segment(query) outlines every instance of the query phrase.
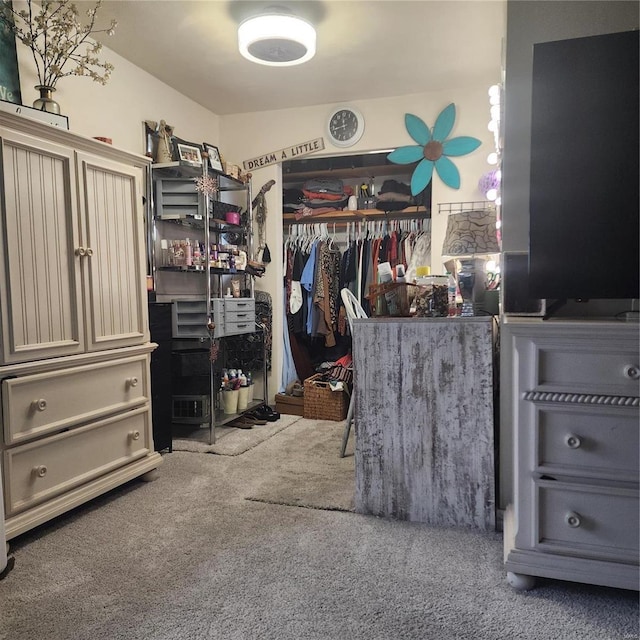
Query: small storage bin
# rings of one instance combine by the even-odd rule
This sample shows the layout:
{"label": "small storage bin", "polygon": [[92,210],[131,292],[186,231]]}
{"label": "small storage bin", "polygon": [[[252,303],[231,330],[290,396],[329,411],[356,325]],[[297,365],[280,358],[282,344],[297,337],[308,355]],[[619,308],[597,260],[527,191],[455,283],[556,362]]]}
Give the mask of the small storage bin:
{"label": "small storage bin", "polygon": [[341,421],[345,419],[348,411],[349,399],[348,394],[342,391],[332,391],[328,382],[322,381],[322,374],[316,374],[304,380],[304,410],[303,414],[304,418]]}
{"label": "small storage bin", "polygon": [[276,411],[282,414],[288,414],[302,416],[304,415],[304,398],[291,396],[284,394],[276,394],[275,398],[276,406]]}

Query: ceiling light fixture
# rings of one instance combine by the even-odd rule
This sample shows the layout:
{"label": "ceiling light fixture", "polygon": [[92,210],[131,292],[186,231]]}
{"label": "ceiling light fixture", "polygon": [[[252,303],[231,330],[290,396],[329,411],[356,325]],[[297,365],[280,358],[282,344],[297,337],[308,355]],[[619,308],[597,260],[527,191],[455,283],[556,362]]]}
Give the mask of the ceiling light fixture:
{"label": "ceiling light fixture", "polygon": [[316,33],[314,27],[307,21],[294,15],[287,9],[280,7],[267,8],[264,14],[246,19],[238,27],[238,44],[241,55],[250,61],[260,64],[274,66],[290,66],[300,64],[308,61],[315,55],[316,47]]}

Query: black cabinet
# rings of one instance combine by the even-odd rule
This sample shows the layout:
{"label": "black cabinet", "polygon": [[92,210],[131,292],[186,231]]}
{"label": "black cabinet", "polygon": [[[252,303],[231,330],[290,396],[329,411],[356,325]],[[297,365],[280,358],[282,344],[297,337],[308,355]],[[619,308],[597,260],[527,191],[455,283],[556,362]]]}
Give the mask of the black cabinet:
{"label": "black cabinet", "polygon": [[172,303],[149,302],[149,321],[151,341],[157,343],[158,347],[151,355],[151,382],[153,434],[155,451],[167,450],[172,451],[172,390],[171,377],[172,343],[171,327],[172,319]]}

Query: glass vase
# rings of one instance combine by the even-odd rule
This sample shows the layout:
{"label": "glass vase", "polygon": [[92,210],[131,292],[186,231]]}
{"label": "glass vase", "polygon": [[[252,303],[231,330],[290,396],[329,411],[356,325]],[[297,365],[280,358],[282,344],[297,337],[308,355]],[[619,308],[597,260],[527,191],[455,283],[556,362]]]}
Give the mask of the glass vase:
{"label": "glass vase", "polygon": [[60,114],[60,106],[52,97],[52,93],[56,90],[52,87],[44,85],[39,85],[35,87],[40,92],[40,97],[34,101],[32,108],[55,114]]}

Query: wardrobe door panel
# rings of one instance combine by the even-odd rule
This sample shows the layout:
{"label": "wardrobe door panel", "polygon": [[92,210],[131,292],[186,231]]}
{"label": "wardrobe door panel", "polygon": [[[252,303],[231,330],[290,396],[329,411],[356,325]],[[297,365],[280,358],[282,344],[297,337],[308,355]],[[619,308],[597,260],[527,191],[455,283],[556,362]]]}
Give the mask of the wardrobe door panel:
{"label": "wardrobe door panel", "polygon": [[148,340],[147,308],[143,249],[144,243],[141,172],[129,166],[85,154],[79,154],[82,236],[88,252],[85,271],[87,298],[87,339],[89,351],[136,345]]}
{"label": "wardrobe door panel", "polygon": [[78,252],[78,231],[73,150],[14,132],[0,130],[0,140],[3,166],[2,185],[4,196],[0,202],[2,231],[0,247],[0,303],[2,326],[2,363],[7,364],[78,353],[84,350],[80,272],[82,259]]}

